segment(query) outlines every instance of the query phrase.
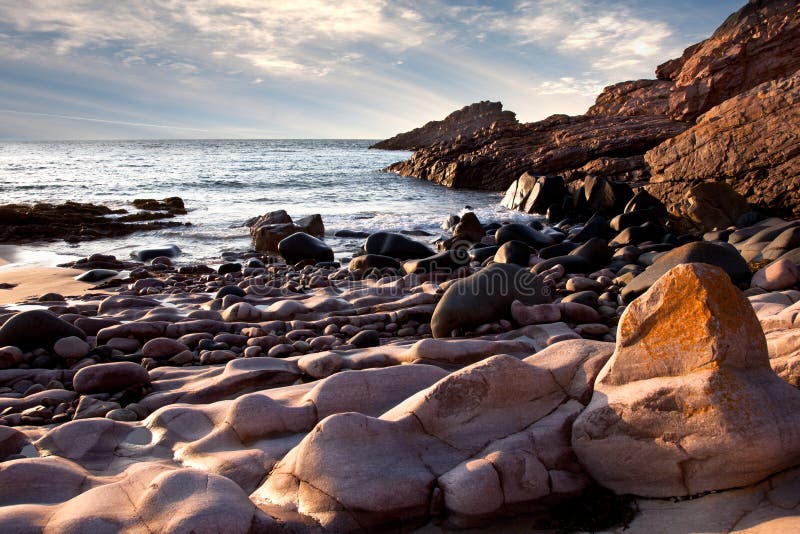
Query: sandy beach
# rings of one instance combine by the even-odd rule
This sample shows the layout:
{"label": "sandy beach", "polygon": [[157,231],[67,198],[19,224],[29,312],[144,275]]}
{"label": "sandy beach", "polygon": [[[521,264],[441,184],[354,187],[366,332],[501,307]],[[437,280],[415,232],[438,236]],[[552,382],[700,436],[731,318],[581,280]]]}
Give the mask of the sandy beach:
{"label": "sandy beach", "polygon": [[[36,298],[50,292],[58,293],[66,297],[77,296],[83,294],[95,284],[76,281],[74,277],[84,273],[80,270],[55,267],[19,267],[10,265],[0,268],[0,284],[11,284],[16,286],[9,289],[0,289],[0,304],[13,304]],[[1,257],[0,265],[8,264]]]}

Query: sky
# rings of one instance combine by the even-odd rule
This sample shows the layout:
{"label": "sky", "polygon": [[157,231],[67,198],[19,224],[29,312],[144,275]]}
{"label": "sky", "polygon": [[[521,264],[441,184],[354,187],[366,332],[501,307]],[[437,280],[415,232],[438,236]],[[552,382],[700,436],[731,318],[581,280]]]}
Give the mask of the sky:
{"label": "sky", "polygon": [[440,118],[470,103],[485,100],[500,101],[526,123],[557,113],[583,114],[604,86],[625,80],[654,77],[654,68],[708,35],[746,1],[646,0],[511,0],[505,1],[429,0],[0,0],[0,140],[223,138],[385,138]]}

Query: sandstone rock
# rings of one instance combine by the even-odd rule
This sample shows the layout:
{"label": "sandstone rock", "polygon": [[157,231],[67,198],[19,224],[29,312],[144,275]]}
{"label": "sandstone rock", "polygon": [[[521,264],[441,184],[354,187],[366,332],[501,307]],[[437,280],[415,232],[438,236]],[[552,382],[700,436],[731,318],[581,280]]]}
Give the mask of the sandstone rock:
{"label": "sandstone rock", "polygon": [[800,45],[800,16],[793,2],[782,0],[756,0],[749,3],[733,14],[707,39],[688,48],[682,57],[659,66],[656,72],[659,79],[673,81],[675,85],[669,96],[670,115],[675,119],[690,122],[711,108],[762,83],[791,74],[800,67],[800,60],[794,52]]}
{"label": "sandstone rock", "polygon": [[751,287],[759,287],[768,291],[774,291],[786,289],[793,287],[800,281],[800,273],[796,264],[787,260],[777,260],[754,273],[751,283]]}
{"label": "sandstone rock", "polygon": [[474,212],[468,212],[463,215],[458,223],[453,230],[453,237],[452,241],[466,241],[472,243],[479,243],[486,234],[486,232]]}
{"label": "sandstone rock", "polygon": [[554,204],[561,205],[568,194],[563,178],[559,176],[534,176],[527,172],[510,185],[501,204],[510,209],[515,209],[529,213],[537,213],[542,214],[546,213],[549,207]]}
{"label": "sandstone rock", "polygon": [[476,135],[422,148],[415,152],[409,160],[391,165],[387,170],[406,176],[412,176],[450,187],[504,191],[525,172],[535,175],[561,175],[567,183],[590,176],[604,176],[623,181],[640,181],[647,177],[644,161],[641,156],[649,149],[685,130],[687,126],[663,116],[576,116],[554,115],[539,122],[495,128]]}
{"label": "sandstone rock", "polygon": [[749,304],[721,269],[709,265],[689,264],[673,268],[644,295],[630,305],[620,321],[616,351],[597,378],[592,402],[574,423],[572,441],[576,453],[594,480],[616,492],[658,497],[680,496],[753,484],[778,471],[799,463],[800,437],[797,422],[800,393],[780,379],[770,370],[766,344],[760,325]]}
{"label": "sandstone rock", "polygon": [[37,348],[51,349],[58,340],[66,337],[75,336],[82,340],[86,338],[84,332],[47,311],[41,310],[28,310],[16,314],[0,326],[0,346],[15,346],[24,350],[31,350]]}
{"label": "sandstone rock", "polygon": [[502,103],[496,102],[483,101],[472,104],[452,113],[442,120],[429,122],[423,126],[372,145],[370,148],[390,150],[416,150],[434,145],[441,142],[450,142],[461,136],[470,137],[474,132],[498,126],[518,124],[514,112],[502,110]]}
{"label": "sandstone rock", "polygon": [[800,187],[796,178],[800,164],[797,147],[800,143],[800,134],[795,126],[800,122],[800,71],[787,77],[764,83],[738,95],[707,111],[690,130],[653,148],[644,156],[652,170],[651,182],[647,189],[674,211],[689,189],[700,182],[725,181],[757,207],[780,213],[800,215]]}
{"label": "sandstone rock", "polygon": [[605,87],[602,92],[597,98],[594,105],[585,113],[589,116],[600,116],[657,115],[667,116],[669,109],[669,102],[670,90],[674,85],[671,81],[642,79],[643,80],[627,81]]}
{"label": "sandstone rock", "polygon": [[120,409],[121,407],[118,403],[100,400],[89,396],[82,396],[75,411],[74,420],[94,418],[102,418],[106,416],[106,414],[114,410]]}
{"label": "sandstone rock", "polygon": [[0,369],[6,369],[15,367],[23,361],[23,352],[18,347],[12,346],[0,347]]}
{"label": "sandstone rock", "polygon": [[113,393],[124,390],[133,386],[146,385],[150,383],[148,372],[141,366],[131,362],[116,362],[93,365],[80,369],[73,378],[73,386],[76,392],[81,394],[104,393]]}

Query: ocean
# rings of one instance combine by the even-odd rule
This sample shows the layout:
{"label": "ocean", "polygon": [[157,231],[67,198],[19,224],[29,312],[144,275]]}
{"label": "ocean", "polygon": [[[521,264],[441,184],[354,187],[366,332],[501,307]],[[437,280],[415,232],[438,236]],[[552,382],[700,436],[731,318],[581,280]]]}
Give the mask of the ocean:
{"label": "ocean", "polygon": [[134,248],[175,243],[184,251],[180,260],[219,263],[222,251],[246,251],[251,244],[248,229],[242,225],[248,218],[283,208],[294,218],[316,213],[321,214],[326,228],[326,239],[338,258],[349,257],[363,240],[333,238],[337,230],[379,231],[423,230],[435,236],[421,239],[431,242],[442,232],[440,226],[449,214],[460,214],[467,205],[473,207],[481,220],[494,220],[516,216],[499,205],[502,193],[452,190],[421,180],[380,172],[390,163],[408,158],[411,152],[368,150],[372,140],[172,140],[166,141],[0,142],[0,204],[74,201],[95,203],[133,211],[132,199],[178,196],[184,199],[189,214],[174,218],[191,226],[74,244],[56,242],[25,245],[17,261],[46,265],[100,252],[126,258]]}

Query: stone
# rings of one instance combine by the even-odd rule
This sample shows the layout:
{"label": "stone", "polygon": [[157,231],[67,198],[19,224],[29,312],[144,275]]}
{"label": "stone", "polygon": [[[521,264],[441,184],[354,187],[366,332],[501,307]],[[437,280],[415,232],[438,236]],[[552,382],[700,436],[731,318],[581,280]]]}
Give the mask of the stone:
{"label": "stone", "polygon": [[653,264],[627,284],[621,293],[624,300],[630,302],[651,287],[658,279],[675,266],[687,263],[704,263],[721,267],[735,284],[749,282],[750,272],[746,262],[738,253],[728,247],[716,244],[704,242],[693,242],[677,248],[659,257]]}
{"label": "stone", "polygon": [[161,256],[170,258],[174,258],[181,254],[181,249],[177,246],[172,244],[161,247],[151,247],[134,250],[131,254],[131,257],[135,258],[139,261],[148,261]]}
{"label": "stone", "polygon": [[297,232],[281,240],[278,244],[278,251],[289,264],[294,264],[304,260],[313,260],[317,262],[333,261],[334,257],[332,249],[322,241],[308,234],[301,232]]}
{"label": "stone", "polygon": [[499,248],[498,246],[484,246],[480,247],[474,246],[467,250],[471,261],[482,263],[495,254]]}
{"label": "stone", "polygon": [[76,280],[86,282],[97,282],[111,278],[119,275],[119,271],[108,269],[92,269],[84,273],[75,277]]}
{"label": "stone", "polygon": [[554,244],[554,239],[549,235],[534,229],[526,225],[518,223],[512,223],[500,227],[496,232],[495,237],[497,244],[501,246],[506,243],[513,240],[522,242],[535,249],[543,248]]}
{"label": "stone", "polygon": [[47,311],[41,310],[30,310],[19,312],[0,326],[0,346],[12,345],[27,351],[39,348],[52,349],[54,344],[60,339],[72,336],[77,337],[82,340],[86,338],[85,333],[78,328]]}
{"label": "stone", "polygon": [[501,319],[511,318],[511,305],[515,299],[527,304],[533,304],[550,302],[552,298],[542,279],[515,265],[498,263],[485,268],[470,276],[456,281],[446,291],[436,306],[431,319],[431,327],[434,338],[451,337],[453,330],[472,328]]}
{"label": "stone", "polygon": [[303,229],[303,232],[315,237],[323,237],[325,233],[324,223],[320,214],[313,214],[296,220],[295,224]]}
{"label": "stone", "polygon": [[572,444],[577,456],[595,481],[617,493],[654,497],[686,496],[756,483],[770,475],[797,464],[800,447],[800,392],[778,378],[770,368],[766,341],[757,317],[746,298],[732,285],[729,276],[719,267],[696,263],[679,265],[666,273],[647,292],[628,306],[619,323],[616,351],[597,378],[592,400],[573,425]]}
{"label": "stone", "polygon": [[157,360],[163,360],[168,359],[188,349],[186,345],[174,339],[162,337],[157,337],[146,342],[142,348],[142,356],[146,358],[151,358]]}
{"label": "stone", "polygon": [[80,369],[73,378],[73,388],[80,394],[105,393],[115,393],[135,386],[150,385],[149,373],[141,366],[131,362],[116,362],[91,365]]}
{"label": "stone", "polygon": [[526,172],[510,185],[501,204],[510,209],[515,209],[529,213],[544,214],[552,204],[560,204],[568,193],[563,178],[559,176],[535,176]]}
{"label": "stone", "polygon": [[378,232],[370,235],[366,240],[364,245],[364,249],[367,254],[375,254],[395,258],[402,261],[412,259],[426,258],[435,255],[434,251],[425,245],[419,242],[404,236],[400,234],[387,232]]}
{"label": "stone", "polygon": [[23,362],[23,352],[18,347],[12,346],[4,346],[0,348],[0,369],[7,369],[12,368]]}
{"label": "stone", "polygon": [[218,274],[225,275],[225,274],[242,272],[242,267],[241,263],[224,263],[219,266],[217,270]]}
{"label": "stone", "polygon": [[362,330],[347,341],[347,344],[351,345],[357,348],[375,347],[380,345],[380,337],[378,331],[374,330]]}
{"label": "stone", "polygon": [[99,418],[105,417],[111,411],[120,409],[122,407],[116,402],[105,401],[87,396],[82,396],[77,406],[73,419],[78,420],[80,419]]}
{"label": "stone", "polygon": [[69,336],[58,340],[54,345],[53,352],[64,359],[73,360],[77,360],[82,358],[88,354],[91,349],[90,345],[85,341],[79,337],[73,336]]}
{"label": "stone", "polygon": [[[453,230],[453,235],[452,242],[466,241],[470,244],[480,242],[486,234],[486,232],[474,212],[467,212],[461,216],[460,220]],[[455,248],[451,246],[450,248]]]}
{"label": "stone", "polygon": [[382,269],[386,268],[397,269],[401,268],[401,263],[392,257],[375,254],[364,254],[366,255],[357,256],[350,261],[347,268],[351,271],[360,270],[365,270],[373,268]]}
{"label": "stone", "polygon": [[494,255],[494,261],[498,263],[506,263],[515,264],[526,268],[529,264],[530,256],[532,251],[528,245],[520,241],[513,240],[505,243],[500,247]]}
{"label": "stone", "polygon": [[782,258],[773,262],[755,272],[751,281],[751,287],[758,287],[768,291],[777,291],[791,288],[798,284],[800,280],[800,273],[797,264]]}
{"label": "stone", "polygon": [[444,251],[426,258],[411,260],[404,262],[402,266],[406,274],[410,274],[414,273],[421,274],[441,271],[451,273],[462,267],[468,265],[470,260],[468,252],[465,248],[455,248],[453,249]]}
{"label": "stone", "polygon": [[244,298],[246,295],[245,291],[241,288],[235,285],[229,285],[221,288],[215,293],[214,298],[219,299],[223,298],[228,295],[233,295]]}

